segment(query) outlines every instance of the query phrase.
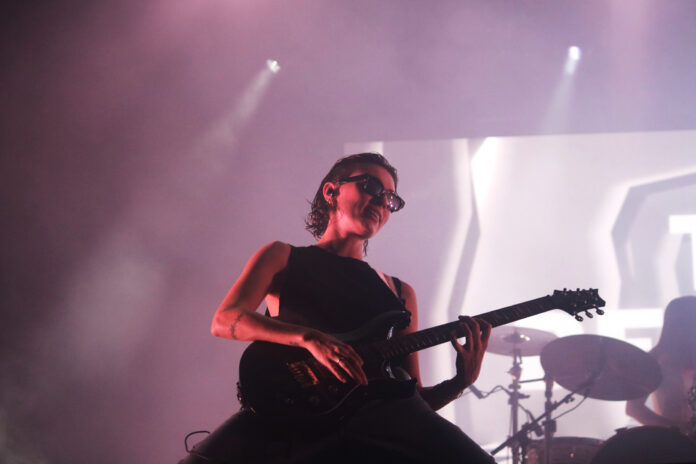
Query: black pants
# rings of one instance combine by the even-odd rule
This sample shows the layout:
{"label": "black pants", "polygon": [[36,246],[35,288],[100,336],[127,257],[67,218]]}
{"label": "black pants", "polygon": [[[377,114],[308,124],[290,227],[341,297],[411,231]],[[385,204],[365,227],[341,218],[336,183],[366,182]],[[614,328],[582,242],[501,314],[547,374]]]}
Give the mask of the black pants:
{"label": "black pants", "polygon": [[337,427],[309,429],[297,426],[277,426],[264,421],[250,411],[243,411],[234,415],[194,448],[191,453],[181,464],[229,464],[233,463],[286,464],[353,463],[359,462],[438,463],[495,463],[494,459],[453,424],[435,413],[419,395],[415,394],[411,398],[376,401],[365,406]]}

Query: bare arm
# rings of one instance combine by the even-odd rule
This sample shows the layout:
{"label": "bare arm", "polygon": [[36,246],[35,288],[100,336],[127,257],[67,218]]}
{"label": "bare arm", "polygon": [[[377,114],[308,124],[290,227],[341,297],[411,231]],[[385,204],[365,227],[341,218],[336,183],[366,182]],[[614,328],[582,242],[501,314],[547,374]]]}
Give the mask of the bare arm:
{"label": "bare arm", "polygon": [[300,346],[307,329],[277,321],[257,313],[256,309],[270,291],[274,277],[285,268],[289,255],[290,249],[289,245],[279,242],[272,242],[259,250],[253,255],[217,310],[212,321],[211,332],[214,336],[235,340],[249,341],[254,340],[261,340],[289,345]]}
{"label": "bare arm", "polygon": [[[410,354],[407,360],[407,370],[412,377],[417,379],[421,396],[434,410],[438,410],[460,396],[463,391],[475,381],[479,374],[483,357],[487,346],[491,328],[487,322],[468,318],[461,318],[462,322],[468,330],[466,337],[468,341],[462,346],[453,338],[452,344],[457,351],[457,374],[452,378],[433,386],[423,387],[421,382],[418,356],[417,352]],[[407,284],[403,283],[402,296],[405,300],[407,309],[411,312],[411,325],[404,331],[406,333],[418,331],[418,312],[416,294],[412,287]]]}
{"label": "bare arm", "polygon": [[336,377],[345,382],[350,376],[360,383],[367,383],[362,367],[362,360],[352,347],[320,331],[310,328],[282,322],[257,313],[256,309],[271,291],[274,279],[286,267],[290,252],[290,246],[281,242],[272,242],[259,250],[253,255],[217,310],[213,318],[211,329],[213,335],[232,340],[252,341],[259,340],[305,348],[320,362],[333,372]]}
{"label": "bare arm", "polygon": [[647,399],[647,396],[636,399],[627,401],[626,408],[626,414],[642,424],[647,425],[667,427],[677,426],[678,424],[656,413],[647,407],[645,403]]}

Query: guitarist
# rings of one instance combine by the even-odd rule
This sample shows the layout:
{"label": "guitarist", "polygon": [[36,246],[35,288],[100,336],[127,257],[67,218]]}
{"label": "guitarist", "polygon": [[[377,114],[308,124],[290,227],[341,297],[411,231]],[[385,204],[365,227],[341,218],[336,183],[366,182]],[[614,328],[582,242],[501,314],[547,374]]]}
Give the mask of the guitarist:
{"label": "guitarist", "polygon": [[[307,228],[318,240],[314,246],[296,247],[280,242],[269,243],[254,254],[214,315],[211,332],[217,337],[246,341],[261,340],[305,349],[341,381],[368,385],[368,379],[362,368],[363,361],[352,347],[329,334],[355,330],[383,312],[397,310],[410,312],[410,323],[403,332],[416,332],[418,319],[416,294],[410,285],[373,269],[363,260],[368,239],[376,235],[392,214],[404,207],[404,201],[396,194],[397,172],[382,155],[363,152],[338,160],[320,184],[307,219]],[[486,463],[495,461],[457,427],[434,412],[458,397],[478,377],[492,327],[485,321],[465,317],[460,319],[466,333],[466,344],[460,345],[453,336],[452,343],[457,352],[456,376],[434,386],[423,387],[420,382],[417,352],[408,356],[394,375],[415,379],[416,388],[410,393],[374,398],[333,427],[300,427],[272,421],[244,408],[196,446],[184,463],[302,463],[383,462],[422,463],[429,462]],[[265,300],[268,309],[266,317],[254,310]]]}

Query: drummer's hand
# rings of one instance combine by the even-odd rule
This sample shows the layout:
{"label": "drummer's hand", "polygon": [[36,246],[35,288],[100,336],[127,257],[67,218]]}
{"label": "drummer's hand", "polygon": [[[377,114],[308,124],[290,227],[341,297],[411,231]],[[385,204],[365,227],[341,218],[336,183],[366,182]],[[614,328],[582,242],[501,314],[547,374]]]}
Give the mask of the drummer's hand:
{"label": "drummer's hand", "polygon": [[356,382],[363,385],[367,385],[367,378],[362,368],[363,360],[351,346],[342,342],[334,337],[317,330],[309,329],[303,336],[303,341],[302,346],[310,352],[318,361],[332,372],[341,382],[345,383],[351,378]]}
{"label": "drummer's hand", "polygon": [[466,341],[463,345],[458,343],[455,333],[452,337],[451,343],[457,352],[456,367],[457,372],[455,378],[462,388],[466,388],[475,382],[479,375],[484,354],[487,348],[492,327],[489,323],[482,319],[476,319],[466,316],[459,316],[459,322],[464,326]]}

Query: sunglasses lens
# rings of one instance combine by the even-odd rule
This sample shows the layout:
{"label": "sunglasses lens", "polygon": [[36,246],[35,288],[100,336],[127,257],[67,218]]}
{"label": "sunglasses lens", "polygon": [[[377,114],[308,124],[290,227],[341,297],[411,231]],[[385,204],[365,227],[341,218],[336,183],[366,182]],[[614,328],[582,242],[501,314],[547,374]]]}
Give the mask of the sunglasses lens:
{"label": "sunglasses lens", "polygon": [[385,197],[386,195],[386,200],[387,206],[390,212],[395,212],[399,210],[404,206],[405,202],[397,195],[391,192],[386,192]]}
{"label": "sunglasses lens", "polygon": [[363,188],[365,192],[373,196],[380,196],[384,189],[382,185],[378,180],[371,177],[368,177],[364,183]]}
{"label": "sunglasses lens", "polygon": [[394,193],[390,191],[385,191],[385,190],[381,182],[376,178],[369,176],[364,179],[360,184],[361,189],[372,196],[376,197],[385,196],[387,208],[392,212],[395,212],[403,208],[405,204],[404,200]]}

